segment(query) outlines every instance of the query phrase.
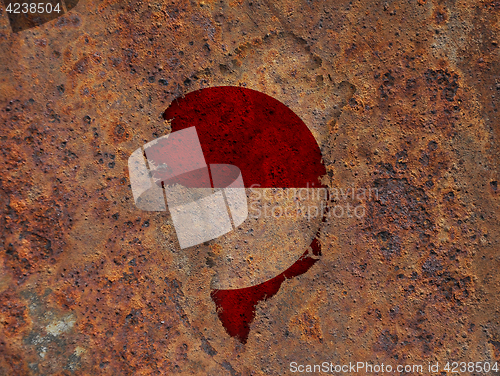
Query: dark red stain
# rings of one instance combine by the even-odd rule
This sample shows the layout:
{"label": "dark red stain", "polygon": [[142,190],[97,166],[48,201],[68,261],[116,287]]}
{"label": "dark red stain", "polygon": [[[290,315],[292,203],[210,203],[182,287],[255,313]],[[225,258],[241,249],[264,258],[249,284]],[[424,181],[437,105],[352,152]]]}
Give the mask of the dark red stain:
{"label": "dark red stain", "polygon": [[282,273],[275,277],[261,284],[247,288],[231,290],[213,290],[210,295],[217,307],[218,316],[229,335],[237,338],[241,343],[246,343],[250,332],[250,325],[255,317],[255,308],[260,301],[264,301],[275,295],[279,290],[285,279],[290,279],[305,273],[319,260],[311,258],[306,251],[292,266]]}
{"label": "dark red stain", "polygon": [[172,119],[172,132],[195,126],[207,164],[229,164],[237,166],[240,170],[246,187],[270,188],[274,187],[287,188],[320,187],[319,177],[327,173],[322,161],[321,152],[313,136],[305,124],[293,111],[277,100],[265,94],[253,90],[237,87],[215,87],[195,91],[173,102],[163,115],[165,119]]}
{"label": "dark red stain", "polygon": [[[277,276],[261,284],[247,288],[230,290],[212,290],[211,297],[217,307],[217,312],[218,316],[229,335],[236,338],[242,343],[246,343],[250,330],[250,325],[255,317],[255,311],[257,304],[270,298],[276,294],[284,281],[301,275],[308,271],[319,259],[311,257],[310,253],[308,250],[289,268]],[[319,228],[315,238],[311,243],[310,247],[314,256],[321,256],[321,245],[318,239],[319,235]],[[328,212],[327,208],[324,213],[322,222],[325,222]]]}
{"label": "dark red stain", "polygon": [[[171,120],[172,132],[195,126],[197,131],[207,164],[229,164],[237,166],[241,171],[245,187],[262,188],[304,188],[308,187],[325,188],[320,182],[319,178],[327,173],[322,161],[321,152],[313,136],[305,124],[293,111],[277,100],[265,94],[249,89],[237,87],[214,87],[195,91],[177,100],[164,112],[164,118]],[[261,284],[247,288],[230,290],[212,290],[211,297],[217,307],[218,316],[229,335],[235,337],[243,343],[247,341],[251,323],[255,316],[255,307],[261,301],[267,300],[277,293],[283,281],[299,276],[311,268],[319,260],[310,256],[321,256],[321,246],[316,236],[310,246],[313,255],[308,250],[289,268],[277,276]]]}

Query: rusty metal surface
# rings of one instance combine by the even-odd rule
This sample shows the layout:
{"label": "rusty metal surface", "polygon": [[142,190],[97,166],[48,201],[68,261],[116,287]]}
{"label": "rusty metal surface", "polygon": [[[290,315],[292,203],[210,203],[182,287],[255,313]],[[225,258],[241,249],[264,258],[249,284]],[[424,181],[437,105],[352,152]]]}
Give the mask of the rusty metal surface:
{"label": "rusty metal surface", "polygon": [[[152,374],[237,375],[286,375],[289,363],[368,361],[397,364],[457,361],[500,361],[499,272],[499,127],[497,111],[500,92],[499,33],[500,3],[493,1],[321,1],[81,2],[67,14],[39,27],[13,34],[4,6],[0,13],[0,199],[1,203],[0,296],[0,375],[148,375]],[[223,85],[242,85],[278,98],[304,120],[319,143],[328,172],[324,182],[330,187],[371,187],[379,190],[379,197],[361,201],[367,215],[362,218],[330,218],[321,229],[322,257],[308,272],[284,282],[275,297],[259,303],[246,345],[229,336],[220,322],[209,291],[213,272],[207,258],[219,251],[215,242],[203,248],[201,255],[175,251],[172,224],[160,213],[136,210],[128,184],[127,159],[136,148],[170,131],[161,114],[175,98],[200,88]]]}

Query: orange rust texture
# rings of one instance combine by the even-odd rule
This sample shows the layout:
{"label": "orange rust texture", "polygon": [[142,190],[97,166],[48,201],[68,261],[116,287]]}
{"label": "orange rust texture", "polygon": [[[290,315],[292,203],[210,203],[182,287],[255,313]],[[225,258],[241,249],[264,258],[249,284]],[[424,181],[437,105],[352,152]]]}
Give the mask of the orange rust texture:
{"label": "orange rust texture", "polygon": [[[150,375],[155,374],[236,375],[285,375],[290,363],[369,361],[385,364],[500,360],[499,287],[499,126],[497,114],[500,92],[499,1],[263,1],[259,0],[187,2],[81,1],[75,9],[50,23],[18,33],[12,33],[4,7],[0,13],[0,230],[0,375]],[[276,295],[258,306],[246,346],[228,336],[218,319],[210,294],[211,268],[207,258],[214,245],[195,255],[177,251],[172,224],[163,214],[136,210],[128,182],[127,157],[139,146],[170,131],[160,116],[173,99],[198,88],[223,85],[245,85],[280,99],[302,117],[319,142],[328,171],[325,181],[330,187],[370,187],[379,189],[379,197],[364,202],[365,218],[331,218],[321,230],[322,257],[307,273],[284,283]]]}

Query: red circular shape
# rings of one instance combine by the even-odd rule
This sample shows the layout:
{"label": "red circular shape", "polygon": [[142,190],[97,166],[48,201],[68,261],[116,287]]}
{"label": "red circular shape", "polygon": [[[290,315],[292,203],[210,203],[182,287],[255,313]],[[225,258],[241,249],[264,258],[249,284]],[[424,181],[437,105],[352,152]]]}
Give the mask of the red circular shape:
{"label": "red circular shape", "polygon": [[164,114],[164,119],[172,119],[172,132],[195,126],[197,131],[207,164],[233,164],[241,170],[245,187],[270,188],[274,187],[289,188],[322,187],[319,178],[327,173],[322,161],[322,155],[314,137],[303,121],[292,111],[279,101],[267,95],[254,90],[238,87],[223,86],[203,89],[188,94],[172,103]]}
{"label": "red circular shape", "polygon": [[[267,95],[254,90],[238,87],[223,86],[198,90],[176,100],[163,114],[165,119],[171,120],[172,132],[195,126],[207,164],[229,164],[237,166],[241,171],[245,187],[252,188],[324,188],[319,179],[326,172],[321,153],[315,139],[305,124],[293,111],[277,100]],[[322,252],[317,236],[310,245],[311,253],[307,250],[292,266],[272,279],[255,286],[231,290],[213,290],[211,296],[217,307],[217,313],[228,334],[246,343],[250,329],[250,324],[255,316],[255,308],[259,301],[271,298],[279,289],[283,281],[305,273],[319,260],[311,255],[319,256]]]}

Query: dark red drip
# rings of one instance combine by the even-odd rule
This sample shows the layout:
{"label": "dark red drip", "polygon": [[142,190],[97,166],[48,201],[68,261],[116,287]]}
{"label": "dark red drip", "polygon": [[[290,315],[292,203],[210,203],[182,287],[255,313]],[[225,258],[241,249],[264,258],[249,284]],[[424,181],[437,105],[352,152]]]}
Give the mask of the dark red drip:
{"label": "dark red drip", "polygon": [[218,316],[227,332],[230,336],[235,337],[242,343],[246,343],[249,335],[251,322],[254,320],[256,307],[259,302],[267,300],[277,293],[285,279],[290,279],[305,273],[319,260],[311,258],[306,251],[292,266],[277,276],[261,284],[247,288],[231,290],[212,290],[211,297],[217,307]]}

